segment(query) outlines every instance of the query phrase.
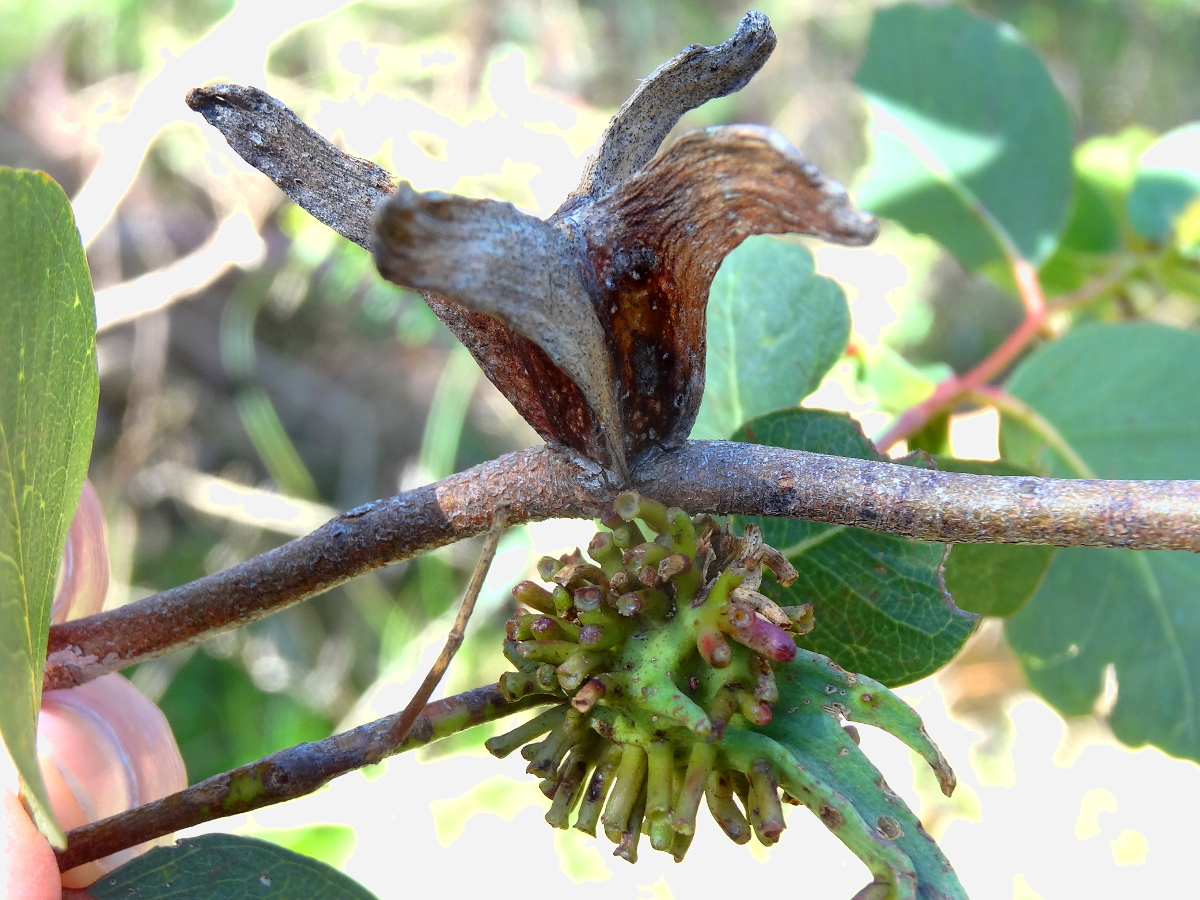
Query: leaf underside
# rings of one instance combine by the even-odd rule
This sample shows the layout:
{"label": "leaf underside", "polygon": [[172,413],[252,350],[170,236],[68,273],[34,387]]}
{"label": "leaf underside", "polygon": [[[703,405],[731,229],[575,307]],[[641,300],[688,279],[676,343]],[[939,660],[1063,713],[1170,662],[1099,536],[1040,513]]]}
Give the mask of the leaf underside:
{"label": "leaf underside", "polygon": [[[1118,691],[1109,720],[1116,737],[1133,746],[1152,744],[1175,756],[1200,759],[1200,556],[1184,552],[1066,548],[1058,551],[1042,584],[1027,605],[1008,622],[1007,635],[1034,689],[1066,716],[1090,713],[1102,696],[1107,668],[1111,665]],[[1200,434],[1200,335],[1148,323],[1084,325],[1030,355],[1015,371],[1008,388],[1043,415],[1100,478],[1200,478],[1200,461],[1195,450]],[[1076,475],[1047,444],[1020,424],[1005,418],[1000,431],[1004,455],[1019,464],[1056,476]]]}
{"label": "leaf underside", "polygon": [[[786,589],[767,581],[762,588],[782,605],[814,604],[816,627],[797,643],[831,658],[844,668],[867,675],[891,687],[912,682],[936,671],[955,655],[975,627],[976,619],[954,610],[943,583],[941,569],[945,545],[841,526],[797,520],[758,518],[765,542],[783,551],[800,576]],[[795,409],[768,414],[743,425],[734,438],[762,444],[863,459],[883,460],[850,416],[821,410]]]}
{"label": "leaf underside", "polygon": [[35,732],[55,581],[66,537],[87,470],[97,410],[98,384],[95,355],[95,311],[90,277],[71,209],[63,190],[45,173],[0,168],[0,290],[6,292],[0,304],[0,680],[6,701],[0,704],[0,731],[22,779],[26,797],[39,828],[59,846],[64,838],[50,810],[37,762]]}

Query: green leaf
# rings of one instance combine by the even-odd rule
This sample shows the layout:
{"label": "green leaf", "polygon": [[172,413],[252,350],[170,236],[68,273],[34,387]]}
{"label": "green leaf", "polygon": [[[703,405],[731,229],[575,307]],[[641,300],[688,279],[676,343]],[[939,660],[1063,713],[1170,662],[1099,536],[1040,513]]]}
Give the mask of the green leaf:
{"label": "green leaf", "polygon": [[796,763],[813,776],[826,791],[836,792],[867,824],[878,827],[890,819],[897,824],[887,844],[907,856],[917,878],[913,895],[919,900],[965,900],[966,893],[948,861],[905,802],[889,789],[883,776],[843,727],[843,713],[847,721],[872,725],[903,741],[931,767],[940,780],[953,776],[948,763],[927,735],[917,713],[883,686],[857,673],[851,676],[839,670],[836,662],[801,650],[794,662],[775,666],[780,698],[771,722],[757,730],[781,744]]}
{"label": "green leaf", "polygon": [[[1036,691],[1067,716],[1090,712],[1102,694],[1106,669],[1112,665],[1118,692],[1110,720],[1115,736],[1133,746],[1151,743],[1169,753],[1200,760],[1200,560],[1196,554],[1067,548],[1057,553],[1042,584],[1028,604],[1007,623],[1007,636]],[[1195,453],[1200,431],[1200,335],[1147,323],[1083,326],[1030,355],[1015,371],[1008,389],[1034,407],[1100,477],[1185,479],[1200,477],[1200,457]],[[1000,435],[1004,455],[1021,464],[1056,475],[1072,474],[1063,459],[1025,426],[1005,418]]]}
{"label": "green leaf", "polygon": [[[1014,372],[1007,389],[1042,414],[1100,478],[1187,479],[1200,477],[1200,463],[1196,448],[1200,445],[1200,335],[1145,322],[1120,324],[1085,324],[1029,355]],[[1006,416],[1001,423],[1002,457],[1034,471],[1065,477],[1079,476],[1043,438]]]}
{"label": "green leaf", "polygon": [[[930,675],[952,658],[975,627],[975,618],[955,610],[942,582],[941,566],[946,546],[858,529],[797,520],[764,518],[749,520],[759,522],[766,541],[785,553],[800,575],[787,589],[766,581],[763,589],[783,605],[815,604],[816,628],[798,641],[803,647],[829,656],[847,670],[862,673],[893,687]],[[736,440],[864,459],[883,459],[848,415],[821,410],[797,409],[777,412],[753,420],[737,431]]]}
{"label": "green leaf", "polygon": [[1124,206],[1125,199],[1135,183],[1144,153],[1155,142],[1157,134],[1140,126],[1130,126],[1114,135],[1104,135],[1091,138],[1081,143],[1076,149],[1074,156],[1074,168],[1077,173]]}
{"label": "green leaf", "polygon": [[1081,287],[1088,279],[1103,274],[1111,264],[1109,257],[1119,249],[1121,236],[1121,213],[1102,187],[1076,169],[1074,184],[1074,201],[1070,221],[1060,244],[1053,254],[1042,266],[1039,273],[1043,289],[1049,295],[1065,293]]}
{"label": "green leaf", "polygon": [[844,351],[850,332],[849,310],[840,287],[834,281],[816,274],[811,253],[797,242],[752,235],[724,260],[714,279],[709,295],[705,394],[692,435],[693,439],[727,439],[739,425],[751,418],[773,410],[795,406],[814,389]]}
{"label": "green leaf", "polygon": [[[1032,545],[960,544],[954,547],[945,567],[945,584],[960,609],[983,616],[1007,617],[1013,615],[1027,603],[1042,582],[1056,551],[1053,547]],[[1029,471],[1002,461],[965,460],[940,456],[935,458],[940,470],[1002,476],[1029,475]]]}
{"label": "green leaf", "polygon": [[0,303],[0,684],[4,685],[4,702],[0,704],[0,731],[22,779],[37,826],[56,844],[63,847],[63,836],[50,810],[37,762],[35,733],[52,600],[66,536],[86,475],[97,411],[98,383],[95,354],[95,311],[89,272],[69,204],[61,188],[44,173],[0,168],[0,285],[5,294]]}
{"label": "green leaf", "polygon": [[1141,236],[1158,243],[1168,242],[1175,231],[1177,220],[1200,193],[1200,123],[1192,123],[1168,133],[1146,150],[1142,157],[1140,170],[1128,199],[1128,213],[1130,224]]}
{"label": "green leaf", "polygon": [[924,366],[916,366],[886,344],[881,343],[874,345],[864,344],[858,345],[855,357],[857,364],[856,378],[859,384],[873,394],[879,408],[887,412],[898,414],[928,399],[934,392],[939,382],[953,375],[953,370],[943,362]]}
{"label": "green leaf", "polygon": [[95,900],[127,900],[141,898],[161,900],[240,900],[251,897],[260,900],[374,900],[374,895],[352,879],[325,864],[270,843],[253,838],[226,834],[210,834],[178,841],[173,847],[157,847],[118,868],[88,889]]}
{"label": "green leaf", "polygon": [[1131,233],[1126,214],[1127,198],[1137,176],[1143,153],[1156,139],[1155,133],[1134,125],[1112,136],[1098,136],[1084,142],[1075,149],[1073,165],[1075,182],[1074,201],[1069,224],[1055,253],[1042,267],[1040,276],[1044,290],[1050,295],[1076,290],[1090,279],[1110,271],[1113,265],[1112,255],[1119,251]]}
{"label": "green leaf", "polygon": [[1006,257],[1006,249],[1036,264],[1050,256],[1058,242],[1070,209],[1072,125],[1068,109],[1044,65],[1012,27],[985,19],[954,6],[933,7],[902,4],[876,13],[865,58],[855,78],[868,97],[872,115],[873,161],[857,200],[865,207],[939,241],[971,270]]}
{"label": "green leaf", "polygon": [[1106,667],[1112,664],[1117,684],[1117,698],[1109,719],[1115,737],[1132,747],[1153,744],[1170,754],[1200,761],[1200,619],[1195,614],[1200,602],[1200,558],[1183,552],[1155,551],[1145,552],[1083,548],[1060,549],[1041,588],[1030,603],[1007,623],[1007,635],[1033,688],[1065,716],[1091,713],[1103,690]]}

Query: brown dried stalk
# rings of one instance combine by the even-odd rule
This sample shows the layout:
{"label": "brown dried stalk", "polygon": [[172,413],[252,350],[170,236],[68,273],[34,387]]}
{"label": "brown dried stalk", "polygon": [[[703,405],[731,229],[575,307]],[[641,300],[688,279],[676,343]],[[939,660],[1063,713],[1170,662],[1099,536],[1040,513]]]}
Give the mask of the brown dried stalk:
{"label": "brown dried stalk", "polygon": [[495,510],[486,541],[443,649],[409,702],[396,721],[386,734],[387,741],[394,746],[401,745],[463,642],[466,627],[475,607],[481,589],[496,552],[507,518],[507,509],[502,506]]}
{"label": "brown dried stalk", "polygon": [[51,627],[44,690],[71,687],[146,659],[150,659],[251,622],[323,592],[367,571],[411,558],[438,547],[484,532],[496,507],[506,505],[510,524],[556,517],[589,517],[597,514],[603,503],[579,487],[576,466],[543,448],[509,454],[438,483],[353,509],[340,515],[312,533],[224,571],[107,612]]}

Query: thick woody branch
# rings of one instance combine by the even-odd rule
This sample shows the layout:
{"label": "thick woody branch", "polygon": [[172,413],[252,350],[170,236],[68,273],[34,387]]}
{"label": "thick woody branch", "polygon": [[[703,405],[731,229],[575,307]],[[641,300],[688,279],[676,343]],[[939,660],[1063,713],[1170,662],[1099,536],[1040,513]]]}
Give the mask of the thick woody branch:
{"label": "thick woody branch", "polygon": [[56,852],[61,872],[133,846],[215,818],[239,814],[307,795],[337,776],[373,764],[393,755],[420,747],[473,726],[498,719],[557,699],[552,697],[533,695],[511,703],[503,699],[496,685],[479,688],[429,704],[397,743],[389,738],[401,714],[390,716],[320,741],[297,745],[208,779],[162,799],[69,831],[66,850]]}
{"label": "thick woody branch", "polygon": [[[691,512],[792,517],[864,528],[926,540],[965,543],[1017,543],[1200,551],[1200,481],[1115,481],[986,476],[924,470],[890,463],[859,460],[732,442],[689,442],[677,450],[663,453],[633,475],[640,492]],[[329,589],[361,573],[488,530],[492,509],[505,504],[510,524],[556,517],[593,517],[614,499],[611,490],[579,476],[581,471],[562,456],[543,447],[511,454],[435,484],[349,511],[309,535],[218,574],[105,613],[52,627],[44,683],[45,690],[66,688],[240,626]]]}

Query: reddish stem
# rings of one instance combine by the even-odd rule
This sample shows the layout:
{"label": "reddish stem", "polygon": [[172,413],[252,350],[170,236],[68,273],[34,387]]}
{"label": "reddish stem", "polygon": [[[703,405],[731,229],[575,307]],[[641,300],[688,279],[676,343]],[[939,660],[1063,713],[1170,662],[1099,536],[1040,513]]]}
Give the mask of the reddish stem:
{"label": "reddish stem", "polygon": [[964,375],[954,375],[941,382],[927,399],[903,412],[875,443],[884,452],[923,427],[933,416],[952,405],[966,394],[977,391],[1010,365],[1039,333],[1047,316],[1047,305],[1036,269],[1027,260],[1015,257],[1011,261],[1013,275],[1025,312],[1025,318],[1000,346]]}

